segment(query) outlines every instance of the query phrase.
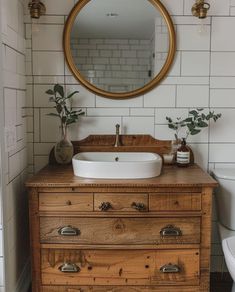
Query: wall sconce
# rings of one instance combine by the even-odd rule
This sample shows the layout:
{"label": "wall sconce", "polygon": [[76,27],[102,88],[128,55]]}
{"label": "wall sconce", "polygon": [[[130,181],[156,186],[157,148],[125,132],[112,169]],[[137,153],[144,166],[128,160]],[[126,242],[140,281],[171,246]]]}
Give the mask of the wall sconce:
{"label": "wall sconce", "polygon": [[205,0],[196,0],[196,2],[193,6],[191,10],[192,11],[192,15],[198,17],[199,19],[203,19],[207,17],[207,13],[210,8],[210,4],[206,2],[203,1]]}
{"label": "wall sconce", "polygon": [[46,9],[45,5],[41,2],[39,1],[41,0],[32,0],[28,5],[28,7],[30,11],[31,18],[39,19],[40,17],[41,16],[45,14],[46,13]]}

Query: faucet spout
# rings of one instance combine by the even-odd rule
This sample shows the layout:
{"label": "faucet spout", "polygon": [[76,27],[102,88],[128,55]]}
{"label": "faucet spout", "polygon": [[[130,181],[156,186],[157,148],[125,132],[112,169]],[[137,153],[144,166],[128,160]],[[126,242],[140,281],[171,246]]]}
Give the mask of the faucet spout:
{"label": "faucet spout", "polygon": [[120,137],[120,125],[118,124],[116,124],[116,137],[114,147],[116,147],[121,146]]}

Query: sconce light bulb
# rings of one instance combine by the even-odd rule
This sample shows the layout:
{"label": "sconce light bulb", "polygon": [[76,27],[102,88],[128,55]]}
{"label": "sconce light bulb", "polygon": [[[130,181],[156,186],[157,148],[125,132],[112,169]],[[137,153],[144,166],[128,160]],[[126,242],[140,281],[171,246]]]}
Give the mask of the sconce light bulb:
{"label": "sconce light bulb", "polygon": [[207,16],[208,11],[210,8],[210,4],[206,2],[203,0],[196,0],[195,4],[192,7],[191,11],[193,16],[198,17],[200,19],[205,19]]}
{"label": "sconce light bulb", "polygon": [[37,1],[35,0],[31,0],[33,1],[29,2],[28,7],[30,11],[31,18],[34,19],[39,19],[42,14],[43,16],[46,12],[46,8],[44,4],[38,0]]}

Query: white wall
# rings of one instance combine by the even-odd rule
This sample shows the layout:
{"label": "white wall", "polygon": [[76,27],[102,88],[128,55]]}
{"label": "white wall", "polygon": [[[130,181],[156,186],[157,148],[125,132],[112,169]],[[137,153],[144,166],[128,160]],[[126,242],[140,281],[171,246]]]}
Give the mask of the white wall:
{"label": "white wall", "polygon": [[[4,279],[4,274],[5,270],[4,267],[3,246],[3,239],[2,218],[2,210],[3,204],[2,199],[5,189],[5,185],[3,180],[4,176],[4,173],[2,165],[3,165],[4,149],[4,129],[3,106],[4,108],[3,99],[3,87],[2,89],[3,78],[2,69],[3,71],[2,64],[2,58],[0,58],[0,138],[1,136],[0,143],[0,292],[4,291],[5,282]],[[2,43],[2,37],[0,33],[0,43]],[[1,4],[0,6],[0,16],[1,14]],[[0,32],[1,30],[1,21],[0,23]]]}
{"label": "white wall", "polygon": [[[230,166],[235,165],[235,135],[234,131],[235,115],[235,39],[233,35],[233,30],[235,26],[235,0],[208,0],[211,5],[210,16],[205,21],[205,33],[199,34],[200,20],[190,15],[193,0],[166,0],[162,1],[169,10],[175,24],[177,37],[177,53],[173,68],[165,80],[157,88],[143,96],[127,100],[111,100],[97,96],[83,88],[78,83],[71,75],[65,63],[62,48],[62,34],[65,18],[76,1],[72,0],[55,0],[46,0],[47,15],[41,18],[38,25],[31,25],[30,18],[26,18],[27,51],[26,55],[27,81],[27,106],[29,115],[28,124],[28,156],[31,173],[35,172],[47,163],[49,151],[59,136],[58,122],[51,117],[45,116],[51,110],[48,97],[44,92],[56,82],[66,84],[67,91],[80,90],[79,96],[74,101],[74,105],[83,108],[86,112],[86,117],[81,118],[80,123],[71,128],[72,139],[81,139],[90,134],[110,134],[115,132],[115,124],[120,122],[123,134],[149,134],[160,139],[173,139],[173,134],[167,127],[165,117],[169,116],[173,117],[187,115],[190,108],[201,107],[214,109],[223,114],[222,119],[190,140],[197,162],[205,169],[226,165]],[[212,271],[220,271],[223,263],[223,259],[215,224],[216,216],[214,215],[213,220]]]}
{"label": "white wall", "polygon": [[[26,125],[26,117],[25,104],[26,100],[25,55],[24,5],[23,0],[1,0],[1,36],[2,40],[0,57],[3,64],[3,70],[1,70],[3,81],[2,87],[3,95],[1,113],[3,120],[3,127],[5,143],[2,143],[3,160],[1,166],[3,173],[3,191],[2,195],[3,209],[3,218],[4,246],[3,255],[5,263],[5,292],[11,292],[19,291],[22,292],[27,291],[30,279],[29,266],[28,222],[27,198],[24,186],[24,182],[27,174],[27,148]],[[0,138],[3,142],[2,134]]]}

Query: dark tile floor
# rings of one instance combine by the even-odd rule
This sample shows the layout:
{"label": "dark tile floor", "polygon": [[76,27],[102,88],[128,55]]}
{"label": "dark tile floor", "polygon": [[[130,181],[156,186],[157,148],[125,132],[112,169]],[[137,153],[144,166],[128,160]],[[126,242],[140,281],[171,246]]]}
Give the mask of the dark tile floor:
{"label": "dark tile floor", "polygon": [[211,286],[211,292],[231,292],[232,284],[226,284],[222,283],[224,284],[219,284]]}
{"label": "dark tile floor", "polygon": [[232,284],[232,280],[229,274],[228,273],[220,274],[216,273],[212,273],[211,276],[211,287],[210,292],[231,292]]}

